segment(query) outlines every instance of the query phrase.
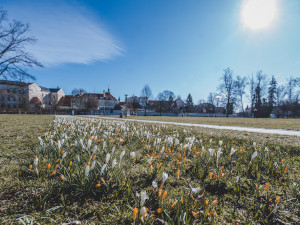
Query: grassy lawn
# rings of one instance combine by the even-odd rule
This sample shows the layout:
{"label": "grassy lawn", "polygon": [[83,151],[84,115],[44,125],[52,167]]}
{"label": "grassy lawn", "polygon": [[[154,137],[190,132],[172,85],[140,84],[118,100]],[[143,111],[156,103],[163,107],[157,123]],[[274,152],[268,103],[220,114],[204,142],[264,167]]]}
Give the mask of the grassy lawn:
{"label": "grassy lawn", "polygon": [[49,124],[53,122],[54,116],[26,115],[5,115],[1,114],[0,117],[0,191],[0,223],[7,224],[11,224],[18,214],[22,214],[30,211],[33,207],[35,195],[35,191],[39,188],[39,184],[32,180],[27,180],[21,176],[24,165],[28,163],[28,159],[34,157],[34,150],[38,145],[38,136],[40,136],[49,128]]}
{"label": "grassy lawn", "polygon": [[300,206],[299,169],[300,164],[299,143],[294,137],[280,137],[269,135],[255,135],[245,132],[232,132],[219,130],[148,124],[131,122],[78,118],[58,118],[53,122],[54,116],[0,115],[0,141],[1,145],[0,156],[0,224],[19,224],[27,220],[33,224],[59,224],[78,220],[85,224],[165,224],[226,224],[275,224],[298,223],[300,218],[298,210]]}
{"label": "grassy lawn", "polygon": [[154,116],[131,116],[127,118],[130,119],[153,120],[159,121],[176,122],[188,123],[205,124],[215,125],[234,126],[250,127],[265,128],[281,129],[296,130],[300,130],[300,119],[280,119],[258,118],[231,118],[209,117],[170,117],[162,116],[164,117]]}

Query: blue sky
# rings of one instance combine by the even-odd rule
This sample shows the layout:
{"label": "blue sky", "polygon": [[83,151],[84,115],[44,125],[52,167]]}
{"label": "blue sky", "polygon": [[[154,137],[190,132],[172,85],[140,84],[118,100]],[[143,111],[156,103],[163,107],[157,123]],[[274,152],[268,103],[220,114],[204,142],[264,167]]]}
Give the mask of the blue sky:
{"label": "blue sky", "polygon": [[190,92],[196,102],[200,99],[207,99],[209,92],[214,92],[219,83],[219,79],[225,68],[230,67],[236,75],[248,76],[261,69],[267,76],[275,75],[279,82],[283,84],[289,76],[300,77],[300,0],[277,0],[278,10],[278,15],[269,27],[263,30],[255,31],[245,27],[241,19],[241,11],[244,1],[238,0],[183,1],[169,0],[134,0],[126,1],[116,0],[86,1],[57,0],[49,1],[1,0],[0,6],[8,12],[8,17],[27,22],[31,25],[31,34],[39,40],[35,45],[27,48],[46,66],[41,69],[34,69],[30,71],[37,79],[38,84],[48,87],[61,87],[68,95],[73,88],[83,88],[90,92],[101,92],[109,86],[113,95],[124,100],[124,94],[133,95],[138,95],[145,84],[149,84],[155,98],[160,91],[168,89],[185,99]]}

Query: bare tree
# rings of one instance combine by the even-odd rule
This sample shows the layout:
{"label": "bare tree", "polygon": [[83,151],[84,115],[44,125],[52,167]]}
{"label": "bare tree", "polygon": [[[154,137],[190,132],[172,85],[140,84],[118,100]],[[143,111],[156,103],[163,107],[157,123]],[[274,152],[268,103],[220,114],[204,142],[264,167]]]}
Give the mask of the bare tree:
{"label": "bare tree", "polygon": [[71,92],[72,95],[83,94],[88,92],[84,89],[82,88],[74,88]]}
{"label": "bare tree", "polygon": [[175,95],[172,91],[166,90],[164,91],[159,93],[157,97],[159,101],[159,109],[158,109],[161,114],[163,112],[161,111],[165,111],[170,112],[171,111],[171,107],[173,102],[174,97],[175,99]]}
{"label": "bare tree", "polygon": [[144,115],[146,116],[146,110],[148,106],[148,102],[149,98],[153,97],[152,96],[152,92],[148,84],[147,83],[141,91],[141,97],[145,97],[146,98],[145,101],[144,105],[145,109],[145,111]]}
{"label": "bare tree", "polygon": [[210,92],[208,96],[207,102],[211,104],[215,105],[217,100],[216,98],[217,94],[214,92]]}
{"label": "bare tree", "polygon": [[253,73],[251,77],[248,77],[249,86],[250,96],[247,96],[250,98],[251,108],[251,118],[253,115],[253,113],[255,101],[254,97],[255,95],[255,80],[253,75]]}
{"label": "bare tree", "polygon": [[89,96],[86,101],[86,108],[89,110],[96,109],[99,107],[99,103],[100,104],[98,99],[96,98],[98,97],[90,96]]}
{"label": "bare tree", "polygon": [[224,70],[224,74],[221,77],[221,83],[219,87],[219,90],[225,94],[227,99],[226,110],[226,114],[228,118],[230,112],[233,110],[232,108],[234,101],[233,95],[234,83],[233,76],[233,72],[228,66],[228,68]]}
{"label": "bare tree", "polygon": [[234,82],[234,94],[238,100],[238,102],[239,102],[242,109],[243,113],[245,113],[243,103],[243,97],[245,94],[245,89],[248,83],[247,82],[247,78],[245,77],[241,77],[239,74],[236,78],[236,80]]}
{"label": "bare tree", "polygon": [[278,106],[282,103],[283,103],[285,93],[284,92],[284,86],[281,85],[277,87],[276,90],[276,105]]}
{"label": "bare tree", "polygon": [[289,103],[290,102],[291,102],[296,99],[294,95],[295,89],[297,85],[298,80],[292,77],[290,77],[287,81],[286,89],[285,91],[285,95],[287,95]]}
{"label": "bare tree", "polygon": [[257,72],[256,77],[256,84],[254,96],[254,105],[255,103],[254,116],[257,117],[266,117],[267,114],[265,109],[266,104],[265,104],[267,100],[264,97],[266,90],[266,75],[262,73],[262,70],[261,70]]}
{"label": "bare tree", "polygon": [[26,46],[30,44],[34,44],[36,41],[36,39],[32,37],[26,35],[29,29],[29,25],[15,20],[11,22],[6,18],[6,11],[0,9],[0,78],[9,79],[7,78],[17,79],[21,81],[25,79],[35,79],[35,77],[27,72],[26,69],[28,67],[33,67],[35,66],[42,67],[42,64],[35,59],[30,53],[26,52]]}

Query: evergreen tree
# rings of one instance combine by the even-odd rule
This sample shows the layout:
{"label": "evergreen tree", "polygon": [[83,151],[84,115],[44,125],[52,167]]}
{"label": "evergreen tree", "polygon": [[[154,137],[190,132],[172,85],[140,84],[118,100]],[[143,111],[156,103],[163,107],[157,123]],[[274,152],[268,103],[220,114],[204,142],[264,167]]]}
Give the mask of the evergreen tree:
{"label": "evergreen tree", "polygon": [[186,102],[186,111],[189,112],[193,112],[194,110],[194,106],[192,97],[190,93],[189,92]]}
{"label": "evergreen tree", "polygon": [[276,94],[277,86],[277,82],[273,74],[271,81],[270,80],[270,85],[268,91],[268,102],[270,107],[270,111],[274,110],[273,109],[273,107],[276,103]]}

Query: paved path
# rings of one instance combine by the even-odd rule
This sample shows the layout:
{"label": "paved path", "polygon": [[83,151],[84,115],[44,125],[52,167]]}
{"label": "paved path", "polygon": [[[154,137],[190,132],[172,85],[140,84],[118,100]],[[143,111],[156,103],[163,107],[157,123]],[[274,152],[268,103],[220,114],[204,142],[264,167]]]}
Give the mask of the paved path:
{"label": "paved path", "polygon": [[189,126],[200,127],[216,129],[231,130],[242,131],[260,133],[271,134],[284,135],[299,136],[300,138],[300,131],[291,130],[277,129],[272,129],[258,128],[248,127],[228,126],[215,125],[201,124],[187,123],[169,122],[163,121],[143,120],[134,119],[116,118],[109,117],[93,116],[86,116],[89,117],[103,119],[121,120],[124,121],[132,121],[148,123],[167,124],[183,126]]}

